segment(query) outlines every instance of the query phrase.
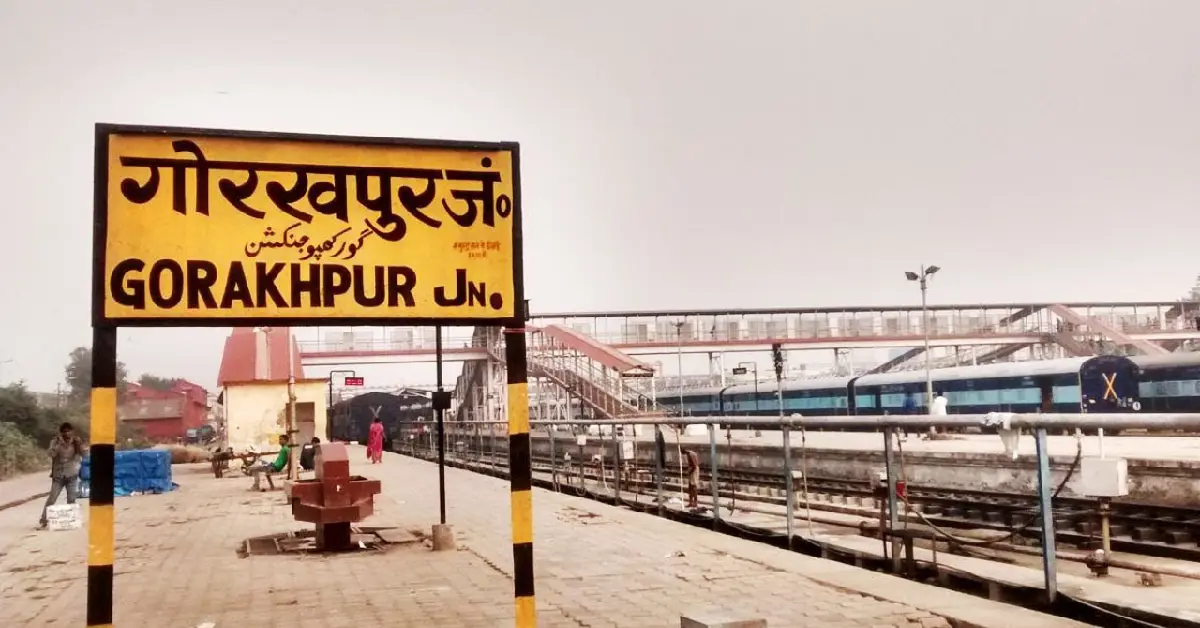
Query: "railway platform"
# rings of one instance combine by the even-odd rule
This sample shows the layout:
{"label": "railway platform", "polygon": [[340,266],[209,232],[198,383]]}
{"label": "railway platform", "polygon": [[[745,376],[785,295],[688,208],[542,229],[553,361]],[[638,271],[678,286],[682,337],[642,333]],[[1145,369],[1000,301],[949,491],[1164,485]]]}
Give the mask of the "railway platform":
{"label": "railway platform", "polygon": [[[281,492],[249,492],[249,478],[214,479],[202,464],[175,467],[179,490],[163,495],[118,499],[114,626],[184,626],[253,624],[279,626],[501,626],[513,624],[508,488],[506,481],[452,468],[446,470],[448,521],[455,529],[459,551],[433,552],[420,540],[348,555],[238,555],[247,538],[306,529],[292,519]],[[769,626],[889,626],[932,628],[940,626],[1080,626],[1072,621],[799,554],[566,495],[535,490],[535,526],[538,626],[680,626],[680,615],[709,612],[768,619]],[[82,625],[86,595],[86,531],[33,532],[40,503],[36,500],[0,511],[0,606],[5,609],[6,626]],[[392,527],[416,539],[438,520],[437,470],[434,464],[389,453],[381,466],[355,462],[353,472],[383,480],[375,515],[362,525]],[[364,460],[361,448],[353,447],[352,460]]]}

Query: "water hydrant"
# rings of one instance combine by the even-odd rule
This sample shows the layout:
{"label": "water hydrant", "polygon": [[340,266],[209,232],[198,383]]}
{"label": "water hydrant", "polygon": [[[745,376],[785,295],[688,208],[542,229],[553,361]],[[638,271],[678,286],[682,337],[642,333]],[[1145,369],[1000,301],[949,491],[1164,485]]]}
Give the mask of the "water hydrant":
{"label": "water hydrant", "polygon": [[318,549],[324,551],[343,551],[352,549],[351,534],[351,524],[361,521],[373,513],[373,495],[381,493],[381,482],[360,476],[351,476],[348,455],[345,445],[340,443],[323,443],[316,446],[315,459],[315,480],[296,480],[290,484],[291,507],[293,516],[296,520],[316,524],[316,544]]}

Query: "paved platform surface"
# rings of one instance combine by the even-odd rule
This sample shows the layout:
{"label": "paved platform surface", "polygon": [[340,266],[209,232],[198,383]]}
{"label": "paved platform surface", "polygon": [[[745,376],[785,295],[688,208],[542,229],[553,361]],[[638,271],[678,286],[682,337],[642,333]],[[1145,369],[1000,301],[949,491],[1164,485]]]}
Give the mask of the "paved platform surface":
{"label": "paved platform surface", "polygon": [[0,481],[0,510],[27,500],[36,495],[44,494],[50,489],[50,479],[47,471],[44,471],[10,478]]}
{"label": "paved platform surface", "polygon": [[[174,467],[180,490],[164,495],[117,499],[116,626],[194,627],[209,621],[218,627],[235,625],[320,627],[406,626],[512,626],[512,576],[507,482],[460,470],[446,469],[449,522],[455,526],[460,550],[435,554],[418,542],[380,552],[338,556],[236,556],[244,538],[305,528],[292,521],[281,494],[248,492],[249,478],[213,479],[202,464]],[[682,612],[735,611],[766,617],[772,626],[888,626],[932,628],[950,625],[944,617],[956,617],[980,626],[1076,626],[1080,624],[738,539],[573,497],[535,490],[535,534],[539,627],[678,626]],[[86,531],[33,532],[40,505],[38,501],[0,511],[0,602],[6,626],[82,626],[84,617]],[[437,466],[389,453],[383,465],[354,464],[354,472],[383,480],[384,491],[370,524],[427,531],[437,516]],[[364,460],[362,448],[353,447],[351,460]]]}
{"label": "paved platform surface", "polygon": [[[1104,455],[1131,459],[1200,461],[1200,437],[1172,436],[1105,436],[1104,441]],[[952,440],[922,441],[915,433],[909,435],[903,444],[905,453],[948,453],[1004,455],[1004,449],[998,435],[955,435]],[[875,433],[820,432],[810,431],[806,433],[807,447],[811,449],[830,450],[883,451],[882,435]],[[761,436],[754,436],[753,431],[733,430],[731,442],[735,445],[783,446],[780,432],[764,430]],[[1074,457],[1076,450],[1076,439],[1072,436],[1049,436],[1049,449],[1052,456]],[[1084,455],[1099,455],[1100,441],[1094,433],[1083,437]],[[1033,436],[1025,435],[1020,439],[1019,452],[1023,455],[1033,455],[1036,451]],[[710,443],[707,435],[694,436],[678,436],[681,443]],[[653,440],[653,431],[648,429],[639,436],[639,440]],[[720,431],[717,445],[723,446],[727,443],[724,431]],[[799,435],[793,432],[791,442],[793,447],[800,447]],[[675,443],[674,432],[667,432],[666,437],[669,443]],[[539,430],[535,436],[546,436],[546,430]]]}

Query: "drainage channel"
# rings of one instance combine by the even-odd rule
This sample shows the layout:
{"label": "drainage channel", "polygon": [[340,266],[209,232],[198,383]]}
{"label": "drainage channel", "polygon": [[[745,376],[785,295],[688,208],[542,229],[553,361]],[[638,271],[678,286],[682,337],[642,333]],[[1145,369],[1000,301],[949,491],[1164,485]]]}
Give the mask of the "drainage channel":
{"label": "drainage channel", "polygon": [[[915,573],[909,579],[987,599],[996,600],[1044,613],[1107,628],[1158,626],[1165,628],[1200,628],[1200,623],[1179,618],[1111,604],[1089,602],[1073,598],[1060,592],[1054,604],[1046,603],[1043,589],[1017,586],[955,572],[950,572],[924,562],[917,562]],[[747,540],[765,543],[781,549],[787,549],[786,535],[769,530],[742,525],[730,526],[718,520],[714,529],[712,516],[665,510],[663,518]],[[873,571],[891,574],[891,560],[871,555],[864,555],[797,536],[792,541],[792,550],[809,556],[826,559]],[[572,487],[579,495],[603,503],[657,516],[657,507],[652,503],[639,504],[623,501],[618,505],[612,495]],[[444,462],[448,466],[503,479],[509,478],[507,468],[466,462],[448,458]],[[532,481],[534,486],[554,491],[553,482],[535,476]],[[412,457],[429,461],[421,456]]]}

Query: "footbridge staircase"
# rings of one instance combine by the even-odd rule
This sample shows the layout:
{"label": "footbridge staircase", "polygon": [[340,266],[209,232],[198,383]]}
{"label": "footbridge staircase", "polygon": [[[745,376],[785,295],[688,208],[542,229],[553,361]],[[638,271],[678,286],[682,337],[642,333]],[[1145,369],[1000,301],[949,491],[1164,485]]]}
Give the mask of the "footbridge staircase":
{"label": "footbridge staircase", "polygon": [[[656,404],[653,387],[655,383],[654,372],[651,366],[567,326],[553,324],[525,328],[531,417],[550,419],[585,418],[617,423],[636,418],[669,416],[672,412]],[[472,345],[486,347],[486,359],[465,361],[455,389],[459,419],[502,420],[507,399],[505,360],[505,336],[515,332],[497,327],[476,327]]]}

